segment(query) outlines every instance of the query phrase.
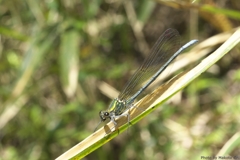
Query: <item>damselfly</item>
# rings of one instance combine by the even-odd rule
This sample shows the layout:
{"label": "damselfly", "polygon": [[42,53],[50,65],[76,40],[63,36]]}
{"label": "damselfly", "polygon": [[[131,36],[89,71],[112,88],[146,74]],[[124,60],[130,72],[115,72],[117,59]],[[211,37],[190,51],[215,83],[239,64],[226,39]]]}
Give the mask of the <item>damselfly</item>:
{"label": "damselfly", "polygon": [[128,117],[128,121],[130,123],[129,114],[124,114],[122,113],[134,106],[133,103],[136,98],[158,77],[175,58],[183,51],[187,48],[196,43],[199,40],[192,40],[181,47],[180,40],[180,36],[177,30],[173,29],[167,29],[159,38],[152,48],[151,52],[140,67],[137,70],[130,79],[125,87],[118,97],[113,100],[106,111],[100,111],[99,114],[101,121],[100,123],[108,119],[114,123],[115,129],[117,124],[115,120],[117,118],[124,116]]}

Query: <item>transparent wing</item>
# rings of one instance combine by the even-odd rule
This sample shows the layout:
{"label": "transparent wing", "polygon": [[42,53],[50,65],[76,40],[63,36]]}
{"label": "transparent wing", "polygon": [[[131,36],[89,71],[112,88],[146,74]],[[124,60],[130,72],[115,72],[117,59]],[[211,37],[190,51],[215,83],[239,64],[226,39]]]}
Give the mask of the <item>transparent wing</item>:
{"label": "transparent wing", "polygon": [[141,66],[137,70],[130,79],[125,87],[118,97],[121,100],[126,100],[130,98],[143,86],[144,86],[144,81],[146,84],[146,81],[152,77],[165,63],[173,56],[175,52],[179,50],[181,46],[180,41],[180,36],[177,30],[173,29],[167,29],[159,38],[155,44],[154,45],[149,55],[145,60]]}

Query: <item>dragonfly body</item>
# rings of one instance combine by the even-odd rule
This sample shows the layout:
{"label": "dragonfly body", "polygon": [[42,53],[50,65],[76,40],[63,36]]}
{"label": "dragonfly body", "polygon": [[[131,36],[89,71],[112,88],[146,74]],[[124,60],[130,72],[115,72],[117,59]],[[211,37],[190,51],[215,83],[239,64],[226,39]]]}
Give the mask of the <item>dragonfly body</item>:
{"label": "dragonfly body", "polygon": [[129,121],[129,114],[123,114],[126,110],[130,109],[133,105],[134,100],[160,75],[173,60],[184,50],[197,42],[197,40],[193,40],[187,43],[181,47],[180,42],[180,36],[178,32],[174,29],[168,29],[161,35],[153,47],[150,54],[145,60],[142,65],[133,75],[128,82],[123,91],[119,94],[118,98],[115,98],[111,103],[106,111],[100,111],[99,114],[101,121],[105,121],[106,119],[110,119],[114,124],[116,128],[116,123],[115,119],[124,116],[128,117],[128,123]]}

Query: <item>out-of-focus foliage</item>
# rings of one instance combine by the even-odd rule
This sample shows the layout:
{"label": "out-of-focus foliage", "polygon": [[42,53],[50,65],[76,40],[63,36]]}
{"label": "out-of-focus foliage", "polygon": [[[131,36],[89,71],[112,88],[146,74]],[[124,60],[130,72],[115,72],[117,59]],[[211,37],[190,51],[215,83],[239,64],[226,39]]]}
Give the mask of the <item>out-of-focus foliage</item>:
{"label": "out-of-focus foliage", "polygon": [[[103,81],[120,90],[136,68],[140,65],[152,45],[166,28],[176,28],[181,34],[183,43],[197,37],[200,41],[219,33],[240,25],[238,18],[233,19],[228,13],[239,15],[240,3],[234,0],[226,1],[198,1],[192,4],[186,1],[176,1],[174,5],[159,1],[149,1],[145,0],[135,1],[107,0],[57,1],[30,1],[2,0],[0,4],[0,113],[0,159],[53,159],[57,157],[92,133],[99,121],[98,112],[108,107],[110,99],[99,90],[99,82]],[[124,133],[89,155],[85,159],[93,160],[99,159],[199,159],[203,156],[215,156],[231,137],[239,131],[240,125],[239,117],[240,109],[240,57],[239,48],[235,48],[226,56],[206,73],[196,80],[183,91],[181,100],[176,103],[166,104],[162,108],[129,129],[128,134]],[[234,147],[229,155],[235,156],[239,155],[240,147]],[[205,10],[199,8],[205,5]]]}

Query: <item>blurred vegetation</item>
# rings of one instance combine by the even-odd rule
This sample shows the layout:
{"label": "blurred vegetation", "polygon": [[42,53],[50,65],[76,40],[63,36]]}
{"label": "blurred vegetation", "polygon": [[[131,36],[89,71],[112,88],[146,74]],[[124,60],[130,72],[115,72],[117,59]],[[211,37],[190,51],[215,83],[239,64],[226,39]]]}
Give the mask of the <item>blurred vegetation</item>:
{"label": "blurred vegetation", "polygon": [[[208,0],[197,1],[193,4],[189,1],[149,1],[145,0],[133,1],[110,0],[54,1],[31,1],[1,0],[0,5],[0,112],[0,159],[54,159],[92,133],[99,121],[98,112],[107,108],[112,97],[107,97],[99,88],[100,82],[106,82],[120,91],[132,73],[141,63],[156,39],[168,28],[176,28],[182,36],[183,43],[196,38],[201,41],[221,32],[228,31],[240,25],[240,3],[236,0],[222,0],[218,1]],[[128,134],[124,133],[84,158],[88,160],[103,159],[200,159],[200,156],[214,156],[240,128],[239,114],[240,110],[240,52],[238,46],[220,61],[185,89],[181,95],[181,100],[176,103],[166,104],[157,111],[129,129]],[[229,155],[240,156],[240,147],[234,147]]]}

